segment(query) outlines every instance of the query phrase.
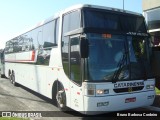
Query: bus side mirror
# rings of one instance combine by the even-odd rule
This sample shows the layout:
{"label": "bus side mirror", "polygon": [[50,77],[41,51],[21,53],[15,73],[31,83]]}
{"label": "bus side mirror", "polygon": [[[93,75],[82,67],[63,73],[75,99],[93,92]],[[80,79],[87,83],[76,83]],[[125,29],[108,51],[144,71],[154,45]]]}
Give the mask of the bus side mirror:
{"label": "bus side mirror", "polygon": [[82,38],[81,37],[80,44],[80,52],[81,58],[87,58],[89,53],[89,44],[88,39]]}

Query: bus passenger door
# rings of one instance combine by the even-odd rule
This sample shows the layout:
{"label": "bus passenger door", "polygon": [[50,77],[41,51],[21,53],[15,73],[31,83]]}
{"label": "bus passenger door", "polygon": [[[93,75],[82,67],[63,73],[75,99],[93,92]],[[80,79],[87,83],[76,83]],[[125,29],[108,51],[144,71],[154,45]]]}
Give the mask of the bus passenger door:
{"label": "bus passenger door", "polygon": [[70,61],[69,59],[70,63],[70,77],[71,83],[70,81],[71,101],[71,108],[79,111],[83,111],[83,103],[82,86],[82,79],[81,75],[82,77],[81,70],[82,70],[81,67],[81,62],[80,51],[79,53],[80,49],[80,39],[79,34],[78,36],[74,36],[70,37]]}

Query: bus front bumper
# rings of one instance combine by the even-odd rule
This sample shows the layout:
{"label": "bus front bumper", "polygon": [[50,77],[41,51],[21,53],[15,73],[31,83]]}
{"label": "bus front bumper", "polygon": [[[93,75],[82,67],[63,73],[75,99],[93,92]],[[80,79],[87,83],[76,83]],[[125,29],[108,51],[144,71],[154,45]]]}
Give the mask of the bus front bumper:
{"label": "bus front bumper", "polygon": [[141,107],[152,105],[154,101],[155,97],[155,91],[146,91],[148,92],[143,92],[135,93],[125,94],[110,96],[96,97],[92,97],[84,96],[84,109],[83,114],[91,114],[89,115],[96,114],[106,113],[109,112],[118,111],[130,109]]}

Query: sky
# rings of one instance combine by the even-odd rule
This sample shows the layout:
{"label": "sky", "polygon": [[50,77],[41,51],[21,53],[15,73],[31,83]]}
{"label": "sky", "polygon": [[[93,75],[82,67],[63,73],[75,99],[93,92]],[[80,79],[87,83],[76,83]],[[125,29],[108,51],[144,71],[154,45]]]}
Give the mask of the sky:
{"label": "sky", "polygon": [[[57,12],[73,5],[80,4],[88,4],[99,5],[109,7],[118,8],[123,9],[123,0],[0,0],[0,49],[3,49],[5,46],[5,42],[10,39],[14,37],[20,33],[24,32],[28,29],[34,26],[41,21],[42,21],[52,16]],[[142,13],[142,0],[124,0],[124,9],[126,10]]]}

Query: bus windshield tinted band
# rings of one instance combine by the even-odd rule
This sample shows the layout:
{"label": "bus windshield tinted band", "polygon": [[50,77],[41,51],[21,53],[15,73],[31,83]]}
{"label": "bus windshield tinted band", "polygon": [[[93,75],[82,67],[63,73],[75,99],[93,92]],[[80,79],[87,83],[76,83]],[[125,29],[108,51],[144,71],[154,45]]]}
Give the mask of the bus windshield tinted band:
{"label": "bus windshield tinted band", "polygon": [[105,11],[96,11],[96,9],[90,10],[86,9],[88,10],[84,10],[84,15],[85,19],[84,20],[85,28],[96,28],[100,29],[111,30],[125,32],[138,32],[145,33],[147,32],[146,29],[143,17],[138,16],[138,18],[136,15],[132,15],[116,13],[113,14],[113,13]]}

